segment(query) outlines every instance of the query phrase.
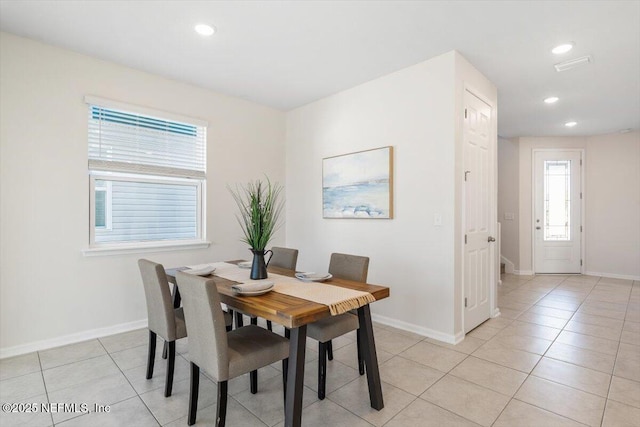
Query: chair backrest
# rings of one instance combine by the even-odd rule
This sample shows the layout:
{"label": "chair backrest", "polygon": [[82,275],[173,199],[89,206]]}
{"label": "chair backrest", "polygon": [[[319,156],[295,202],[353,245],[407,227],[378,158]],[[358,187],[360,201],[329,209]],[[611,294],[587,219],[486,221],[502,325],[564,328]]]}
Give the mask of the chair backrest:
{"label": "chair backrest", "polygon": [[138,263],[142,278],[145,293],[148,316],[148,328],[167,341],[174,341],[177,339],[176,334],[176,324],[171,291],[163,265],[144,259],[140,259]]}
{"label": "chair backrest", "polygon": [[178,272],[176,276],[180,293],[182,297],[184,312],[189,335],[188,344],[190,362],[194,363],[211,375],[218,381],[224,381],[229,379],[229,364],[227,335],[224,315],[220,303],[220,298],[214,281],[186,273]]}
{"label": "chair backrest", "polygon": [[298,250],[294,249],[278,247],[272,247],[273,255],[269,262],[269,266],[274,266],[291,270],[295,270],[296,269],[298,254]]}
{"label": "chair backrest", "polygon": [[367,257],[352,255],[337,253],[332,253],[330,258],[329,271],[334,277],[361,282],[366,282],[368,274],[369,258]]}

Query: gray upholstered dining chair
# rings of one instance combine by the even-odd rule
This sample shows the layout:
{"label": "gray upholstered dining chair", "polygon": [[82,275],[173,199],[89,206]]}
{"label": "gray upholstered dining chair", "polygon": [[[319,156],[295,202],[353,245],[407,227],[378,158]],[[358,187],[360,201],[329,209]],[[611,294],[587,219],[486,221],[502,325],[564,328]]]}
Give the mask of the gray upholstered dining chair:
{"label": "gray upholstered dining chair", "polygon": [[164,396],[169,397],[172,392],[173,377],[175,362],[175,340],[188,336],[182,308],[174,308],[171,292],[163,265],[141,258],[138,263],[142,278],[145,293],[148,317],[149,343],[146,378],[150,379],[153,375],[157,334],[168,344],[167,355],[168,361]]}
{"label": "gray upholstered dining chair", "polygon": [[[278,247],[271,247],[272,255],[268,263],[269,265],[295,271],[297,263],[298,254],[299,250],[295,249]],[[257,371],[252,371],[250,375],[250,390],[252,394],[257,394],[258,382]],[[234,309],[230,309],[231,311],[235,311],[236,323],[237,327],[243,327],[243,312]],[[257,316],[251,316],[250,321],[251,325],[257,325],[258,321]],[[267,328],[270,332],[273,330],[271,321],[267,320]]]}
{"label": "gray upholstered dining chair", "polygon": [[[174,308],[173,297],[163,265],[141,258],[138,263],[144,286],[148,316],[149,344],[146,379],[151,379],[153,374],[155,360],[156,338],[158,334],[165,342],[163,358],[168,360],[165,387],[165,397],[169,397],[172,392],[173,376],[175,364],[175,341],[188,336],[182,307]],[[232,316],[225,312],[225,322],[227,330],[231,329]]]}
{"label": "gray upholstered dining chair", "polygon": [[287,339],[267,330],[254,325],[244,326],[226,333],[224,315],[220,305],[220,297],[213,281],[200,277],[178,272],[176,277],[182,297],[186,321],[189,326],[190,389],[188,419],[188,425],[194,425],[196,418],[200,369],[204,369],[218,384],[216,419],[216,426],[225,426],[228,380],[269,365],[280,360],[283,362],[283,387],[286,387],[286,378],[288,365],[289,343]]}
{"label": "gray upholstered dining chair", "polygon": [[[339,315],[327,317],[308,325],[307,335],[319,342],[318,373],[318,396],[321,400],[325,398],[326,382],[326,368],[327,358],[333,360],[331,340],[354,330],[357,330],[357,347],[359,371],[362,376],[364,372],[364,363],[362,354],[358,315],[350,312]],[[360,256],[336,253],[332,253],[330,258],[329,271],[334,277],[361,282],[366,282],[368,273],[369,258]]]}
{"label": "gray upholstered dining chair", "polygon": [[[272,247],[272,256],[269,262],[269,265],[295,271],[297,264],[297,260],[299,251],[295,249],[279,247]],[[267,320],[267,329],[272,332],[272,322],[269,320]]]}
{"label": "gray upholstered dining chair", "polygon": [[295,270],[297,265],[297,260],[299,251],[297,249],[278,247],[272,247],[271,249],[273,253],[272,257],[269,262],[269,265],[286,269],[291,270]]}

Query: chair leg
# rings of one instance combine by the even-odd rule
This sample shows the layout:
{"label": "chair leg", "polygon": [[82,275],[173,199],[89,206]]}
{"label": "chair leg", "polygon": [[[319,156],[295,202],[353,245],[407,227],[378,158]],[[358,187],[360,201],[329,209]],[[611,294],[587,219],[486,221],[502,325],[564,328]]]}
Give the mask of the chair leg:
{"label": "chair leg", "polygon": [[149,329],[149,338],[148,359],[146,376],[146,380],[152,378],[154,367],[155,356],[156,346],[156,340],[157,334]]}
{"label": "chair leg", "polygon": [[216,427],[224,427],[226,421],[227,399],[227,395],[228,385],[227,381],[220,381],[218,384],[218,391],[216,413]]}
{"label": "chair leg", "polygon": [[243,327],[243,317],[242,313],[238,312],[235,313],[236,321],[236,329],[242,327]]}
{"label": "chair leg", "polygon": [[285,327],[284,330],[284,334],[285,338],[290,339],[290,329]]}
{"label": "chair leg", "polygon": [[326,380],[326,373],[327,351],[327,343],[319,343],[318,368],[318,397],[321,401],[325,398]]}
{"label": "chair leg", "polygon": [[188,422],[189,427],[194,424],[196,420],[197,405],[199,388],[199,373],[200,371],[198,366],[192,362],[190,364],[190,390],[189,399]]}
{"label": "chair leg", "polygon": [[360,375],[364,375],[365,371],[365,365],[363,355],[362,342],[361,333],[360,329],[357,329],[357,353],[358,361],[359,373]]}
{"label": "chair leg", "polygon": [[175,362],[175,341],[168,342],[168,360],[166,376],[165,393],[165,397],[171,396],[172,390]]}
{"label": "chair leg", "polygon": [[266,321],[267,325],[267,329],[270,331],[274,330],[272,328],[272,322],[269,320]]}
{"label": "chair leg", "polygon": [[250,372],[250,391],[252,394],[256,394],[258,390],[258,372],[259,371],[255,370]]}
{"label": "chair leg", "polygon": [[332,341],[328,341],[327,344],[327,348],[328,360],[333,360],[333,354]]}
{"label": "chair leg", "polygon": [[253,325],[257,325],[258,323],[258,321],[257,317],[253,316],[250,319],[250,324]]}
{"label": "chair leg", "polygon": [[168,345],[167,341],[164,341],[163,348],[162,358],[165,359],[167,359],[168,355]]}
{"label": "chair leg", "polygon": [[223,310],[223,314],[228,314],[231,316],[231,324],[226,326],[225,328],[227,332],[230,332],[233,328],[233,323],[234,311],[229,308],[228,307],[226,313]]}

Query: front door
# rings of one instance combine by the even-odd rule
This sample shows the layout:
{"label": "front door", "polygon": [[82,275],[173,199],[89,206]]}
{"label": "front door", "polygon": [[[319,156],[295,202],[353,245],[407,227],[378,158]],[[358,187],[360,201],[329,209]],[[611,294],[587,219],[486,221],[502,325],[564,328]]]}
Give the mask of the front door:
{"label": "front door", "polygon": [[581,162],[581,151],[575,150],[543,150],[534,152],[534,231],[534,273],[581,273],[581,268]]}
{"label": "front door", "polygon": [[492,188],[495,176],[493,176],[495,147],[492,131],[492,107],[466,90],[465,95],[464,144],[463,150],[465,175],[464,190],[465,215],[464,222],[465,241],[464,246],[464,330],[468,332],[484,321],[491,317],[491,294],[490,289],[495,262],[492,247],[494,239],[491,234],[493,227],[492,213],[493,193]]}

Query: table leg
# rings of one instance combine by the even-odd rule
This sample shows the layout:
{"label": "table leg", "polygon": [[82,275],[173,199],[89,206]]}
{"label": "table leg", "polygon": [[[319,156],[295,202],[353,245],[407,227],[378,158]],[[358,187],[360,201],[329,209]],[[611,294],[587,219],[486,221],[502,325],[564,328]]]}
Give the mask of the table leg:
{"label": "table leg", "polygon": [[384,407],[378,363],[369,304],[358,308],[358,317],[362,343],[364,351],[364,358],[370,398],[371,407],[375,409],[380,410]]}
{"label": "table leg", "polygon": [[290,330],[290,350],[288,362],[288,369],[285,405],[285,427],[301,427],[302,402],[304,385],[304,369],[306,344],[307,326],[305,325]]}

